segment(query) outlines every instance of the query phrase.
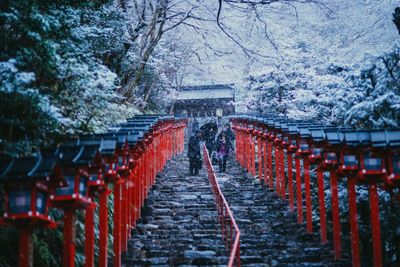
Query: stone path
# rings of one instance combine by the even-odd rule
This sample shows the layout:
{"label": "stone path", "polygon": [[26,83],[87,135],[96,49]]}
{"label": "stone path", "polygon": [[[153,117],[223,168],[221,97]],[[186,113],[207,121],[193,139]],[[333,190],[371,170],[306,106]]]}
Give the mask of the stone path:
{"label": "stone path", "polygon": [[[216,209],[211,189],[203,166],[198,176],[189,176],[188,163],[185,151],[182,155],[176,156],[169,161],[151,189],[142,209],[142,218],[137,221],[137,225],[128,244],[128,251],[123,256],[123,266],[226,266],[229,254],[221,238]],[[331,242],[321,246],[319,233],[306,234],[306,226],[297,224],[296,212],[290,212],[288,202],[280,199],[273,190],[269,190],[255,179],[248,176],[240,167],[235,158],[229,158],[226,173],[217,173],[217,178],[224,194],[242,233],[241,242],[241,266],[351,266],[350,255],[343,253],[344,259],[334,261]],[[214,166],[217,172],[219,167]]]}
{"label": "stone path", "polygon": [[220,232],[218,221],[218,216],[211,188],[204,167],[200,171],[198,176],[189,176],[188,161],[185,150],[183,154],[170,159],[152,187],[142,209],[142,218],[137,221],[137,226],[128,245],[128,252],[123,255],[123,266],[225,266],[229,259],[229,252],[225,248]]}
{"label": "stone path", "polygon": [[351,255],[343,253],[344,260],[334,260],[332,243],[321,245],[319,233],[306,233],[306,224],[300,225],[297,222],[296,211],[290,212],[288,200],[283,200],[274,191],[263,185],[263,180],[260,184],[258,178],[252,178],[245,172],[241,168],[238,162],[233,158],[228,161],[227,173],[217,173],[217,178],[224,195],[229,204],[239,228],[242,232],[241,239],[241,266],[351,266]]}

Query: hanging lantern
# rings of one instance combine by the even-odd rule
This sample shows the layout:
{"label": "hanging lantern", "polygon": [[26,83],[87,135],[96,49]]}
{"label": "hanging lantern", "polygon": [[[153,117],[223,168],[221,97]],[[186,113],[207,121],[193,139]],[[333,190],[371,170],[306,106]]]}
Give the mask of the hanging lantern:
{"label": "hanging lantern", "polygon": [[321,163],[322,159],[323,149],[324,146],[325,136],[324,132],[322,128],[310,128],[311,140],[311,148],[309,158],[310,163],[314,164],[318,164]]}
{"label": "hanging lantern", "polygon": [[357,150],[357,146],[359,145],[359,140],[357,131],[353,130],[348,130],[344,131],[343,130],[344,142],[340,149],[339,162],[338,175],[348,177],[353,177],[357,173],[359,169],[359,154]]}
{"label": "hanging lantern", "polygon": [[100,148],[101,140],[94,135],[90,136],[83,137],[79,139],[79,144],[84,146],[84,151],[76,162],[76,164],[86,171],[89,175],[88,188],[89,186],[89,197],[95,194],[99,194],[108,189],[107,188],[104,178],[104,170],[106,165],[105,161],[101,155],[99,150]]}
{"label": "hanging lantern", "polygon": [[386,132],[388,147],[386,151],[387,155],[388,169],[388,174],[384,177],[387,185],[391,187],[396,186],[400,186],[400,129],[394,130],[387,130]]}
{"label": "hanging lantern", "polygon": [[40,156],[18,159],[5,158],[1,159],[2,163],[6,168],[0,171],[0,182],[4,184],[6,211],[2,219],[2,223],[6,225],[14,226],[18,228],[24,227],[39,228],[52,228],[57,225],[48,215],[48,207],[49,191],[57,187],[67,185],[62,176],[62,172],[55,156],[44,157]]}
{"label": "hanging lantern", "polygon": [[52,190],[50,197],[51,205],[55,207],[62,208],[70,207],[79,209],[89,207],[92,203],[89,198],[88,189],[88,181],[90,178],[86,168],[76,164],[78,160],[82,155],[85,149],[85,147],[78,144],[78,140],[74,145],[72,140],[71,142],[67,142],[57,151],[63,171],[63,176],[68,186]]}
{"label": "hanging lantern", "polygon": [[298,148],[296,152],[296,155],[299,156],[308,156],[311,152],[309,142],[310,137],[311,139],[311,135],[308,126],[299,126],[298,129],[299,132],[297,142],[298,140]]}

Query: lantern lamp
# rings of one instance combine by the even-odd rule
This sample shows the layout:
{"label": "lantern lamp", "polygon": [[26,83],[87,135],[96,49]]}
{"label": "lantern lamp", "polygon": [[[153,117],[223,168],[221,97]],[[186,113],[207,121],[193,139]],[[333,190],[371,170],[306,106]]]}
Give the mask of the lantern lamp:
{"label": "lantern lamp", "polygon": [[[381,151],[382,139],[382,134],[378,134],[374,135],[374,142],[372,142],[371,137],[371,132],[368,130],[359,130],[357,131],[359,138],[359,145],[361,148],[359,153],[360,163],[360,169],[358,174],[358,178],[362,180],[380,180],[385,175],[387,171],[385,165],[385,160],[384,155]],[[378,147],[371,147],[371,143],[375,143],[381,145]],[[379,137],[376,140],[375,137]]]}
{"label": "lantern lamp", "polygon": [[89,175],[88,188],[89,186],[89,196],[96,195],[94,194],[99,194],[107,190],[107,187],[105,183],[104,176],[104,169],[106,164],[103,158],[101,157],[99,149],[101,140],[97,139],[93,139],[91,140],[83,140],[79,143],[84,146],[84,150],[80,156],[75,163],[78,166],[86,171]]}
{"label": "lantern lamp", "polygon": [[325,138],[324,145],[324,149],[322,153],[322,161],[319,167],[323,170],[328,171],[335,170],[338,166],[339,161],[338,152],[337,152],[340,145],[342,144],[343,140],[343,135],[339,129],[337,128],[325,128],[324,130],[323,128]]}
{"label": "lantern lamp", "polygon": [[5,158],[0,158],[0,182],[4,183],[5,199],[5,210],[4,217],[0,219],[0,225],[16,227],[19,231],[19,266],[33,266],[33,241],[32,234],[34,228],[55,228],[58,224],[48,216],[48,200],[49,192],[53,187],[64,186],[65,182],[61,174],[61,169],[58,163],[57,159],[54,155],[44,156],[40,156],[17,159]]}
{"label": "lantern lamp", "polygon": [[122,176],[126,177],[130,174],[130,170],[128,166],[129,150],[128,146],[127,135],[123,134],[116,134],[115,136],[117,139],[116,148],[117,148],[116,152],[117,160],[117,164],[116,169],[118,174],[122,177]]}
{"label": "lantern lamp", "polygon": [[275,136],[274,143],[278,145],[281,144],[282,140],[283,140],[282,135],[281,133],[277,133]]}
{"label": "lantern lamp", "polygon": [[88,186],[89,174],[86,169],[78,164],[78,160],[82,155],[85,149],[84,147],[78,144],[74,145],[67,143],[65,145],[61,146],[57,152],[63,172],[63,177],[67,184],[65,187],[53,189],[50,196],[50,202],[52,206],[60,208],[72,208],[83,209],[93,204],[89,197]]}
{"label": "lantern lamp", "polygon": [[282,141],[281,145],[285,148],[287,148],[285,149],[289,148],[290,143],[289,136],[285,134],[286,135],[283,135]]}
{"label": "lantern lamp", "polygon": [[294,153],[296,152],[298,147],[297,142],[298,127],[297,124],[288,124],[289,143],[288,151],[292,152],[290,153]]}
{"label": "lantern lamp", "polygon": [[307,156],[311,153],[310,149],[309,140],[311,137],[310,131],[308,126],[298,126],[298,133],[299,131],[298,138],[298,149],[296,153],[299,156]]}
{"label": "lantern lamp", "polygon": [[358,132],[355,130],[342,130],[344,141],[340,150],[338,174],[341,176],[350,177],[354,176],[358,172],[359,168],[359,154],[357,148],[360,143],[359,142]]}
{"label": "lantern lamp", "polygon": [[6,211],[1,223],[19,228],[53,228],[57,225],[48,215],[48,205],[49,191],[56,187],[65,186],[66,183],[62,176],[61,168],[55,156],[40,156],[17,159],[5,158],[1,160],[4,165],[9,165],[4,169],[0,175],[0,182],[4,184]]}
{"label": "lantern lamp", "polygon": [[117,142],[116,138],[110,137],[103,137],[101,140],[100,149],[100,153],[103,158],[104,158],[106,163],[104,177],[106,183],[111,183],[116,181],[120,178],[116,170],[117,159],[116,156],[116,146]]}
{"label": "lantern lamp", "polygon": [[139,135],[138,133],[131,133],[131,134],[127,136],[127,142],[129,149],[129,155],[130,155],[128,160],[129,162],[129,168],[132,170],[136,163],[136,160],[138,157],[137,143]]}
{"label": "lantern lamp", "polygon": [[314,164],[318,164],[322,161],[322,157],[325,138],[325,136],[324,132],[322,128],[311,128],[309,129],[311,136],[311,148],[309,157],[309,161]]}
{"label": "lantern lamp", "polygon": [[[394,129],[390,130],[385,130],[385,139],[382,135],[379,139],[381,140],[386,139],[387,146],[385,150],[386,154],[388,170],[387,175],[384,176],[384,180],[386,187],[391,188],[400,186],[400,129]],[[373,132],[371,132],[371,138],[373,143],[378,143],[378,142],[374,141],[375,140]],[[384,143],[383,142],[379,142],[379,143]]]}

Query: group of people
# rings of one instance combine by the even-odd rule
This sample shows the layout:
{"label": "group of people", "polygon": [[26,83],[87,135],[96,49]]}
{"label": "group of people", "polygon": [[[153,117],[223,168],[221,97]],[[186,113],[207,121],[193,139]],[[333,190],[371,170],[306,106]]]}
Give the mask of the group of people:
{"label": "group of people", "polygon": [[188,151],[188,155],[190,163],[189,167],[190,175],[197,175],[202,165],[200,150],[200,142],[203,140],[210,156],[216,156],[218,163],[220,172],[225,172],[227,159],[229,154],[234,148],[233,144],[235,139],[235,135],[230,126],[229,122],[224,125],[224,129],[217,135],[218,131],[218,126],[214,119],[211,120],[199,128],[197,120],[194,121],[192,127],[192,135],[189,140]]}

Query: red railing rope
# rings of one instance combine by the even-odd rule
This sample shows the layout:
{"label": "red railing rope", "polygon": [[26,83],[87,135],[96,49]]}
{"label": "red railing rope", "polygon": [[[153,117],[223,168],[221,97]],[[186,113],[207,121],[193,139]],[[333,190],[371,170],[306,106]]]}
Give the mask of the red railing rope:
{"label": "red railing rope", "polygon": [[[237,225],[232,213],[226,200],[219,186],[216,176],[215,172],[212,165],[205,145],[203,145],[203,155],[207,173],[212,189],[217,208],[219,219],[221,226],[221,232],[224,240],[226,244],[226,247],[230,249],[230,257],[227,266],[230,267],[236,262],[236,266],[239,267],[240,265],[240,235],[241,233]],[[235,237],[233,240],[233,229],[235,232]]]}

